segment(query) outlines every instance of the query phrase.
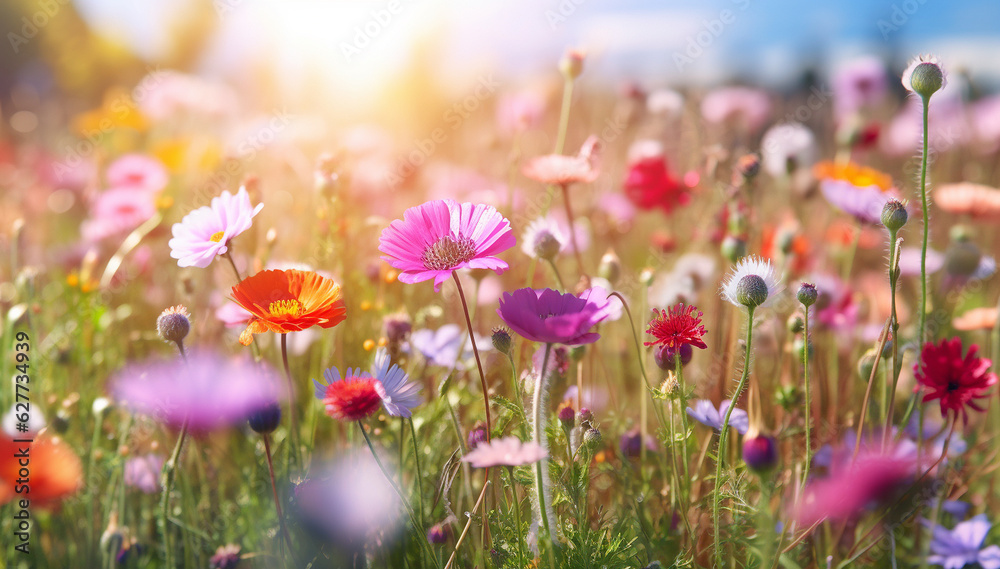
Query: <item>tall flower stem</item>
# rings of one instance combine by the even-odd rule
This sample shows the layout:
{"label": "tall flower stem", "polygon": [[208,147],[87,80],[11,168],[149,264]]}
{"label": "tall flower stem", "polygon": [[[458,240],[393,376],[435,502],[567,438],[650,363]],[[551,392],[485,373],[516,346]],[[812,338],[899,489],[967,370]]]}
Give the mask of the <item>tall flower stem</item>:
{"label": "tall flower stem", "polygon": [[288,532],[279,497],[276,486],[276,481],[273,464],[269,438],[267,433],[262,434],[270,478],[276,511],[279,521],[282,534],[288,548],[289,555],[294,555],[294,549],[290,535]]}
{"label": "tall flower stem", "polygon": [[230,265],[236,276],[238,282],[242,281],[243,279],[233,259],[229,248],[227,248],[227,251],[220,255],[227,259]]}
{"label": "tall flower stem", "polygon": [[[551,351],[552,343],[546,343],[542,364],[539,373],[539,377],[535,380],[533,402],[533,439],[535,443],[543,448],[548,448],[547,441],[543,444],[543,440],[545,436],[543,419],[544,409],[542,396],[547,367]],[[535,486],[541,524],[552,545],[549,555],[550,567],[554,567],[555,538],[551,530],[546,508],[545,497],[544,470],[547,460],[542,458],[535,465]]]}
{"label": "tall flower stem", "polygon": [[688,438],[689,428],[688,417],[686,412],[687,404],[687,390],[683,376],[683,364],[679,347],[675,354],[675,372],[678,383],[678,387],[680,396],[680,406],[679,410],[681,417],[681,426],[683,430],[683,435],[681,443],[684,472],[683,478],[685,490],[684,512],[686,512],[690,504],[691,482],[691,478],[689,472],[689,460]]}
{"label": "tall flower stem", "polygon": [[175,478],[181,453],[188,431],[188,423],[185,419],[174,448],[168,460],[164,465],[161,483],[163,489],[161,497],[161,518],[160,523],[163,534],[165,553],[165,568],[170,569],[176,567],[174,562],[169,523],[169,511],[170,495]]}
{"label": "tall flower stem", "polygon": [[564,83],[563,95],[561,103],[560,117],[554,154],[562,154],[564,150],[572,99],[573,91],[575,80],[567,78]]}
{"label": "tall flower stem", "polygon": [[281,333],[280,338],[281,354],[283,367],[286,378],[287,396],[289,403],[289,425],[290,433],[289,442],[292,446],[291,456],[294,458],[296,467],[301,466],[301,461],[299,445],[299,438],[297,416],[295,409],[294,388],[294,384],[289,365],[287,349],[287,333]]}
{"label": "tall flower stem", "polygon": [[421,481],[422,481],[422,473],[420,459],[420,451],[416,435],[415,426],[411,416],[408,420],[410,428],[412,439],[416,471],[416,479],[415,484],[419,501],[419,516],[420,528],[422,529],[425,523],[424,506],[424,500]]}
{"label": "tall flower stem", "polygon": [[890,230],[890,254],[889,261],[890,303],[890,327],[892,343],[892,359],[891,386],[887,406],[887,415],[884,432],[884,443],[890,435],[893,422],[895,403],[895,397],[901,370],[901,363],[899,357],[899,325],[896,306],[896,293],[898,278],[898,252],[899,248],[896,242],[897,230]]}
{"label": "tall flower stem", "polygon": [[[918,352],[922,347],[925,340],[926,326],[927,281],[926,268],[926,260],[929,237],[929,211],[926,187],[927,170],[929,146],[928,131],[929,96],[921,96],[922,106],[922,150],[920,184],[920,189],[922,208],[922,228],[923,226],[921,253],[921,288],[920,303],[918,309],[919,316],[917,342]],[[923,426],[924,422],[924,405],[918,404],[918,425],[920,430],[918,434],[917,459],[919,464],[924,440]]]}
{"label": "tall flower stem", "polygon": [[561,289],[567,292],[570,291],[567,289],[555,262],[554,259],[547,259],[548,263],[552,269],[558,283]]}
{"label": "tall flower stem", "polygon": [[811,388],[808,370],[809,366],[809,306],[803,305],[803,321],[804,325],[803,334],[803,351],[802,358],[805,399],[805,462],[802,483],[803,488],[808,480],[812,457],[811,438],[812,423],[811,418]]}
{"label": "tall flower stem", "polygon": [[715,487],[713,498],[713,531],[714,545],[716,552],[716,566],[720,569],[724,568],[724,555],[720,537],[721,532],[720,521],[720,509],[722,467],[726,454],[726,447],[732,413],[745,386],[748,378],[751,364],[751,351],[753,332],[754,307],[747,306],[747,328],[746,343],[743,373],[735,391],[733,394],[723,422],[719,438],[719,446],[717,456]]}
{"label": "tall flower stem", "polygon": [[569,228],[570,239],[579,273],[581,278],[586,275],[583,264],[580,249],[577,241],[571,204],[568,184],[561,184],[561,188],[563,196],[563,200]]}
{"label": "tall flower stem", "polygon": [[522,526],[522,518],[520,506],[520,501],[518,497],[513,475],[513,467],[507,466],[508,474],[511,484],[511,490],[512,498],[514,503],[515,517],[517,525],[516,537],[518,546],[517,548],[518,554],[518,566],[524,566],[524,553],[523,546],[524,540],[521,534]]}

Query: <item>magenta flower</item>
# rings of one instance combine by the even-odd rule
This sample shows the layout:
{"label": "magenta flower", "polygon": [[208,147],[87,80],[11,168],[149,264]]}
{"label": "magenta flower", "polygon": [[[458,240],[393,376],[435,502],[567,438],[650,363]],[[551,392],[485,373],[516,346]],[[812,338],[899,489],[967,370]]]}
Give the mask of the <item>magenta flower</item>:
{"label": "magenta flower", "polygon": [[211,205],[199,208],[186,215],[180,223],[175,223],[172,228],[173,237],[168,244],[171,249],[171,257],[177,259],[179,267],[194,267],[205,268],[219,255],[228,252],[228,242],[251,227],[253,218],[262,208],[264,204],[259,204],[255,207],[251,205],[249,195],[244,187],[241,187],[235,196],[226,191],[211,201]]}
{"label": "magenta flower", "polygon": [[891,502],[913,477],[916,469],[916,461],[889,453],[883,454],[877,450],[862,450],[854,462],[848,461],[844,467],[835,468],[829,477],[810,483],[804,491],[803,499],[796,508],[795,517],[800,524],[807,526],[824,519],[843,520],[852,519],[862,514],[869,505]]}
{"label": "magenta flower", "polygon": [[150,193],[155,193],[165,188],[169,181],[169,175],[165,166],[158,160],[150,156],[139,154],[126,154],[117,159],[107,168],[106,177],[108,187],[121,188]]}
{"label": "magenta flower", "polygon": [[480,442],[475,449],[461,459],[465,462],[469,462],[474,468],[491,468],[497,466],[518,466],[536,463],[548,456],[548,452],[541,446],[533,442],[523,442],[516,437],[507,437],[499,439],[495,439],[490,442]]}
{"label": "magenta flower", "polygon": [[111,390],[116,399],[137,413],[151,416],[172,428],[180,428],[186,420],[192,430],[203,432],[244,422],[249,414],[282,399],[285,392],[279,388],[276,376],[268,367],[246,360],[233,360],[211,352],[191,352],[186,359],[154,360],[128,366],[118,372],[111,380]]}
{"label": "magenta flower", "polygon": [[505,293],[499,302],[498,315],[514,331],[526,339],[537,342],[576,345],[594,343],[601,335],[590,331],[593,326],[608,317],[613,309],[607,298],[607,292],[600,288],[596,287],[587,290],[578,297],[572,294],[564,294],[551,289],[536,290],[527,288]]}
{"label": "magenta flower", "polygon": [[434,279],[435,292],[458,269],[489,269],[501,274],[509,265],[495,255],[515,246],[515,238],[508,222],[494,207],[482,204],[460,203],[446,199],[432,201],[407,209],[402,220],[395,220],[381,233],[379,249],[384,254],[381,258],[400,271],[399,280],[410,284]]}

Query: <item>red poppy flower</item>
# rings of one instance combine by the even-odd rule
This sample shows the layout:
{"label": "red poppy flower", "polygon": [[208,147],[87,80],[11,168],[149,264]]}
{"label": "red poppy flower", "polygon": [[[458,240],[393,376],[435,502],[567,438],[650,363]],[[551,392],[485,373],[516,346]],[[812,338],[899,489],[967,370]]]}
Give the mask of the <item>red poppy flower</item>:
{"label": "red poppy flower", "polygon": [[643,343],[647,346],[661,345],[676,349],[683,345],[689,345],[703,349],[708,347],[702,339],[706,331],[701,322],[702,312],[695,307],[679,303],[665,310],[653,309],[654,317],[650,322],[646,332],[654,337],[654,341]]}
{"label": "red poppy flower", "polygon": [[986,397],[986,390],[997,382],[997,375],[988,371],[992,363],[990,359],[976,357],[978,346],[972,345],[963,358],[962,342],[958,337],[950,340],[943,340],[938,344],[928,342],[924,345],[919,362],[914,366],[915,378],[920,385],[929,391],[923,397],[924,402],[939,398],[942,416],[948,412],[962,413],[963,420],[967,421],[967,407],[981,412],[985,410],[974,400]]}
{"label": "red poppy flower", "polygon": [[[76,492],[82,486],[82,470],[80,460],[70,447],[58,438],[43,434],[35,436],[32,443],[17,443],[5,433],[0,432],[0,506],[19,497],[29,499],[32,505],[43,506],[57,504],[59,500]],[[27,483],[31,494],[22,494],[28,474],[24,474],[24,467],[19,458],[25,450],[30,458],[30,481]]]}
{"label": "red poppy flower", "polygon": [[253,335],[269,331],[284,333],[302,330],[315,326],[330,328],[340,323],[346,316],[346,307],[341,295],[340,286],[331,279],[325,278],[314,272],[297,270],[266,270],[244,280],[232,288],[233,300],[253,315],[240,338],[240,344],[250,345]]}
{"label": "red poppy flower", "polygon": [[660,156],[639,159],[630,165],[623,187],[626,196],[639,208],[645,210],[660,209],[668,213],[678,206],[687,204],[690,198],[687,192],[687,188],[674,178],[670,172],[666,160]]}

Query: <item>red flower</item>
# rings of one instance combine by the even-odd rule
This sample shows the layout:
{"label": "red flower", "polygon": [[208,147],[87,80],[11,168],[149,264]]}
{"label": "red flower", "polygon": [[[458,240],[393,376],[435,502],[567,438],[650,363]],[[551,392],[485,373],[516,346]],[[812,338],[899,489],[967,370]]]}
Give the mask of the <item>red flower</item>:
{"label": "red flower", "polygon": [[641,159],[631,164],[623,186],[624,191],[629,200],[642,210],[650,210],[659,208],[668,213],[678,206],[687,204],[690,197],[687,192],[687,188],[672,177],[665,159],[659,156]]}
{"label": "red flower", "polygon": [[950,340],[943,340],[936,345],[929,341],[924,345],[919,362],[914,367],[915,377],[918,383],[930,391],[923,396],[924,402],[939,398],[942,416],[951,411],[956,413],[961,412],[964,420],[968,419],[966,406],[981,412],[985,410],[974,400],[986,397],[986,390],[997,382],[997,375],[987,371],[993,363],[989,359],[976,357],[978,347],[973,344],[963,358],[961,341],[958,337]]}
{"label": "red flower", "polygon": [[358,376],[349,376],[341,380],[332,381],[325,389],[322,400],[327,414],[333,418],[341,420],[355,421],[363,419],[375,413],[383,403],[378,391],[381,387],[381,382],[362,371]]}
{"label": "red flower", "polygon": [[685,344],[704,349],[708,347],[702,339],[706,331],[701,322],[702,312],[695,307],[679,303],[666,310],[653,309],[654,317],[650,322],[646,332],[654,336],[655,340],[651,342],[645,342],[645,346],[662,345],[676,349]]}

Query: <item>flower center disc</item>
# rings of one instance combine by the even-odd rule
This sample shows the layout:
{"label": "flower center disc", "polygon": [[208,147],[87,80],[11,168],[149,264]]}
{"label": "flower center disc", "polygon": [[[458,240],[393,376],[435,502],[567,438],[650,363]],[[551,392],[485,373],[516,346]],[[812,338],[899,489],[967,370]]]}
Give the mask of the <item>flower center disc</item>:
{"label": "flower center disc", "polygon": [[460,235],[456,237],[450,235],[442,237],[436,242],[425,250],[422,256],[422,260],[425,267],[432,270],[447,270],[471,259],[475,254],[475,247],[472,239]]}
{"label": "flower center disc", "polygon": [[223,237],[224,237],[225,233],[224,231],[219,231],[215,233],[210,237],[210,241],[218,243],[219,241],[220,243]]}
{"label": "flower center disc", "polygon": [[297,317],[301,314],[303,306],[301,302],[296,299],[292,299],[288,300],[281,300],[270,303],[269,308],[270,314],[275,317],[286,316]]}

